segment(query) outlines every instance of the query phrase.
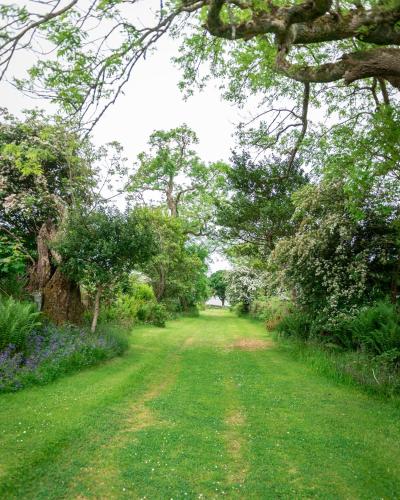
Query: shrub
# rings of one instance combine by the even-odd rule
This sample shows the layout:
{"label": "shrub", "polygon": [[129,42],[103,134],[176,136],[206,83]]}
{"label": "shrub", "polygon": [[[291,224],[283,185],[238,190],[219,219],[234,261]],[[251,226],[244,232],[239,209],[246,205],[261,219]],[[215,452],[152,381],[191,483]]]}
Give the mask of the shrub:
{"label": "shrub", "polygon": [[21,301],[25,300],[29,300],[29,296],[26,290],[28,280],[24,274],[17,275],[15,274],[10,274],[6,275],[0,275],[0,294],[6,297],[10,296]]}
{"label": "shrub", "polygon": [[261,298],[253,302],[250,311],[251,315],[258,319],[265,321],[266,328],[271,331],[274,330],[286,315],[290,314],[293,308],[292,304],[287,300],[282,299],[278,297],[271,297],[269,298]]}
{"label": "shrub", "polygon": [[400,359],[400,332],[399,315],[395,306],[386,301],[379,301],[374,304],[347,312],[341,312],[334,318],[326,317],[322,315],[315,318],[310,325],[310,338],[320,341],[332,343],[336,344],[348,350],[360,349],[374,355],[380,355],[390,351],[392,356],[397,352]]}
{"label": "shrub", "polygon": [[140,301],[154,301],[155,297],[154,292],[151,286],[145,283],[136,283],[133,288],[133,292],[130,294],[135,300]]}
{"label": "shrub", "polygon": [[149,322],[154,325],[160,327],[165,327],[165,323],[167,318],[167,312],[164,305],[157,303],[153,303],[150,312]]}
{"label": "shrub", "polygon": [[396,357],[400,360],[400,330],[399,315],[395,307],[387,301],[380,301],[369,307],[363,308],[350,324],[351,332],[354,342],[369,352],[376,355],[381,355],[389,352]]}
{"label": "shrub", "polygon": [[335,320],[323,315],[313,318],[305,312],[298,310],[283,318],[276,330],[286,336],[308,341],[307,348],[312,344],[327,352],[340,351],[347,351],[348,357],[353,351],[355,358],[354,362],[341,364],[342,357],[338,362],[342,370],[350,375],[354,379],[366,385],[376,384],[390,386],[393,390],[394,382],[400,387],[400,331],[399,314],[395,306],[387,301],[381,301],[347,313],[340,313]]}
{"label": "shrub", "polygon": [[249,311],[249,307],[248,304],[245,304],[241,302],[231,306],[230,309],[232,311],[239,317],[247,315]]}
{"label": "shrub", "polygon": [[120,322],[133,323],[136,321],[147,321],[146,317],[147,315],[146,311],[148,304],[151,304],[150,309],[156,304],[156,302],[153,290],[150,286],[144,283],[134,283],[126,293],[119,293],[113,302],[108,307],[104,307],[100,315],[100,323],[113,322],[117,320]]}
{"label": "shrub", "polygon": [[156,302],[150,302],[142,305],[139,309],[137,315],[138,319],[141,321],[152,324],[159,327],[165,327],[165,323],[167,318],[167,312],[164,305]]}
{"label": "shrub", "polygon": [[30,303],[26,303],[17,301],[12,298],[0,299],[0,351],[4,349],[11,343],[17,351],[25,351],[27,340],[33,330],[41,325],[40,317],[40,313],[36,311],[35,306]]}
{"label": "shrub", "polygon": [[293,312],[283,317],[281,321],[277,324],[276,329],[279,334],[286,336],[295,337],[305,340],[310,337],[310,332],[313,322],[311,317],[308,313],[298,309],[293,311]]}
{"label": "shrub", "polygon": [[182,312],[182,315],[186,317],[199,317],[200,313],[200,307],[204,307],[202,306],[196,305],[192,305],[186,309]]}

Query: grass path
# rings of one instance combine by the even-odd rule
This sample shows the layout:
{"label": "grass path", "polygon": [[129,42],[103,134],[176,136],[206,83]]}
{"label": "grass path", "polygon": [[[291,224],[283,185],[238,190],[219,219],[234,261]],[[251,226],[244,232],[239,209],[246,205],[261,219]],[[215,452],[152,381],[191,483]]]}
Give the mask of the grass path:
{"label": "grass path", "polygon": [[58,499],[63,498],[123,498],[170,499],[227,497],[248,499],[303,498],[358,498],[363,499],[400,498],[400,407],[393,402],[382,402],[354,388],[338,384],[315,373],[306,366],[291,359],[269,339],[261,324],[235,317],[228,312],[208,311],[197,318],[189,318],[169,323],[166,329],[143,327],[133,330],[129,354],[104,365],[67,377],[47,386],[0,396],[0,498]]}

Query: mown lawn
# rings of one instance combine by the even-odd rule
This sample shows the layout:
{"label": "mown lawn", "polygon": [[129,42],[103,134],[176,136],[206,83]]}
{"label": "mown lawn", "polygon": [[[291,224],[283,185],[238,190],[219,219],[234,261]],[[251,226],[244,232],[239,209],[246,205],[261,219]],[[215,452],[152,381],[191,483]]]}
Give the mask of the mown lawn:
{"label": "mown lawn", "polygon": [[187,318],[169,323],[166,329],[140,327],[133,330],[130,350],[124,357],[62,379],[52,384],[0,396],[0,498],[157,498],[164,499],[229,497],[234,498],[400,498],[400,404],[375,398],[354,387],[343,385],[317,374],[305,365],[293,360],[271,341],[261,324],[236,317],[229,312],[207,311],[198,318]]}

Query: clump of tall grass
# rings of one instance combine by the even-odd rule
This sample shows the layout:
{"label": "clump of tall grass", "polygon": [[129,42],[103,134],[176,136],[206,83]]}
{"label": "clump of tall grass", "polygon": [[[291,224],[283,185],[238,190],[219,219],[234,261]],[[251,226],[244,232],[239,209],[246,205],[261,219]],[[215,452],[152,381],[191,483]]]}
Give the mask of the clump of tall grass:
{"label": "clump of tall grass", "polygon": [[396,306],[387,301],[379,301],[347,313],[345,312],[333,318],[323,317],[317,313],[296,309],[284,317],[277,326],[276,331],[279,337],[284,340],[283,344],[300,359],[305,361],[318,371],[327,373],[338,379],[351,380],[385,394],[400,393],[400,317]]}

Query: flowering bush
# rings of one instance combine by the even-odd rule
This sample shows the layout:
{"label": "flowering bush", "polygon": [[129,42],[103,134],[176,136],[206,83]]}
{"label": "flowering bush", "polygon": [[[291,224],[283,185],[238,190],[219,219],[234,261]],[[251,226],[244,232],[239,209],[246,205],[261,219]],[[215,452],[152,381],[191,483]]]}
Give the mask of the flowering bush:
{"label": "flowering bush", "polygon": [[246,266],[240,265],[228,273],[227,278],[228,283],[227,290],[227,294],[230,304],[234,306],[238,306],[237,310],[239,314],[242,313],[248,313],[251,305],[260,290],[264,284],[262,274],[256,270]]}
{"label": "flowering bush", "polygon": [[294,219],[299,226],[295,236],[279,240],[269,259],[269,270],[276,273],[280,286],[290,292],[300,306],[333,322],[344,312],[351,315],[362,306],[389,294],[397,281],[398,244],[397,227],[390,212],[385,218],[368,206],[368,199],[365,200],[366,207],[363,219],[359,220],[353,216],[348,207],[349,199],[341,182],[324,182],[318,185],[308,185],[295,195],[296,209]]}
{"label": "flowering bush", "polygon": [[93,365],[101,361],[121,354],[127,349],[128,345],[126,338],[117,331],[113,331],[106,334],[94,335],[85,330],[74,327],[57,328],[49,325],[43,328],[34,331],[28,336],[25,352],[18,351],[16,344],[10,344],[0,352],[0,392],[13,391],[32,384],[46,383],[66,373],[85,367]]}

